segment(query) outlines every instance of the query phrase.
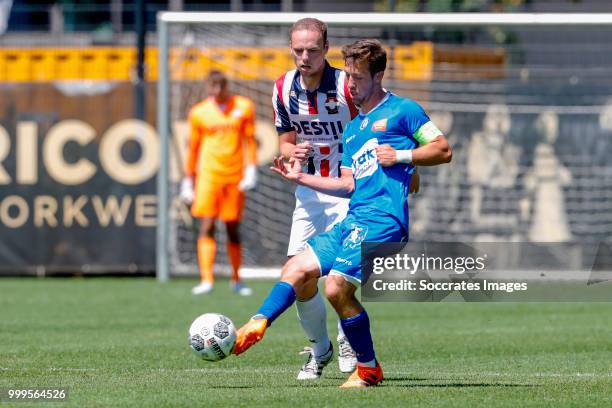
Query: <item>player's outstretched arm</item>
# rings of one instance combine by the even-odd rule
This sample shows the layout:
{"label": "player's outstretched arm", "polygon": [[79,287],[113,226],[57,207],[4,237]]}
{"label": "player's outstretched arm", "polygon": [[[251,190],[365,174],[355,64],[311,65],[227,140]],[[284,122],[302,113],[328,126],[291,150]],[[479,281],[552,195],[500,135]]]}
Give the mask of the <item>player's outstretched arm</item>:
{"label": "player's outstretched arm", "polygon": [[280,175],[284,178],[297,184],[302,185],[323,193],[334,196],[346,198],[350,197],[354,190],[354,181],[351,170],[346,168],[341,168],[341,176],[337,178],[322,177],[303,173],[299,161],[292,159],[288,162],[285,162],[282,157],[274,159],[274,166],[269,169]]}

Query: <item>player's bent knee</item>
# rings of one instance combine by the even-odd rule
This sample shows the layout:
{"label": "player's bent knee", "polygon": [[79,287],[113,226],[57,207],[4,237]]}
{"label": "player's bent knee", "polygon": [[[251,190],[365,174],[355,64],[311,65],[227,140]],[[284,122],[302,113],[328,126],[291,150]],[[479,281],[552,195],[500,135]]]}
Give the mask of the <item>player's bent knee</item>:
{"label": "player's bent knee", "polygon": [[313,298],[317,294],[318,288],[318,279],[310,279],[303,282],[302,287],[296,290],[296,296],[297,300],[302,301],[306,301]]}
{"label": "player's bent knee", "polygon": [[305,274],[297,268],[290,266],[283,267],[281,274],[281,280],[289,283],[297,290],[301,288],[305,284],[306,280],[305,278]]}
{"label": "player's bent knee", "polygon": [[288,260],[281,272],[281,280],[289,283],[299,292],[307,283],[313,279],[317,279],[319,276],[318,266],[313,264],[303,257],[298,255]]}

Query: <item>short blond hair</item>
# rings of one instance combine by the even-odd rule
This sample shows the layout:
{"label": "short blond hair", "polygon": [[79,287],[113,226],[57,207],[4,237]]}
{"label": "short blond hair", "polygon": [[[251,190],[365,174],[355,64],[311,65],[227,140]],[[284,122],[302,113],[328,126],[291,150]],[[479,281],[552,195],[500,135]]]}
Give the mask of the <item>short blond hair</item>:
{"label": "short blond hair", "polygon": [[318,32],[323,40],[324,44],[328,43],[327,42],[327,25],[322,21],[315,18],[303,18],[294,23],[291,29],[290,34],[290,42],[293,32],[301,30],[307,30],[311,31]]}

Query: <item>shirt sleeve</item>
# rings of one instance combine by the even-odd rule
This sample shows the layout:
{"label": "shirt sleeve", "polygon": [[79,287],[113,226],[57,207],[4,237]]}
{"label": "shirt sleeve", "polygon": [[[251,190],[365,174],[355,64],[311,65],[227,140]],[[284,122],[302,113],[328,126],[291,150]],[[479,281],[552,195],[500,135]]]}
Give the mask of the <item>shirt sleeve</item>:
{"label": "shirt sleeve", "polygon": [[202,129],[199,123],[198,117],[192,109],[189,115],[189,120],[190,134],[188,142],[187,151],[185,161],[184,170],[186,177],[192,177],[196,176],[197,168],[196,168],[199,150],[203,135]]}
{"label": "shirt sleeve", "polygon": [[421,106],[415,102],[409,100],[406,105],[407,105],[404,111],[404,124],[409,135],[411,135],[420,146],[427,144],[440,135],[442,135],[442,133],[430,119]]}
{"label": "shirt sleeve", "polygon": [[280,134],[295,130],[293,126],[291,125],[288,113],[283,102],[282,88],[284,79],[284,76],[278,79],[274,86],[273,90],[272,103],[274,114],[274,120],[276,129],[279,135]]}

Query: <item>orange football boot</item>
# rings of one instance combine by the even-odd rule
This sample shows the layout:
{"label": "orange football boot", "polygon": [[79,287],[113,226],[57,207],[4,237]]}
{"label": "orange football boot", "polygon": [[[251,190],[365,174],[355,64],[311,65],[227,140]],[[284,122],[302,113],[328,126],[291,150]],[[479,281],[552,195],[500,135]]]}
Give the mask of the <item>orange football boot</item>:
{"label": "orange football boot", "polygon": [[268,324],[268,319],[262,318],[264,319],[251,319],[243,326],[237,330],[237,338],[232,353],[238,355],[244,352],[256,343],[262,339],[267,328]]}
{"label": "orange football boot", "polygon": [[349,377],[345,383],[340,386],[343,388],[363,388],[376,385],[382,382],[384,378],[383,372],[380,364],[376,360],[376,367],[369,367],[363,366],[358,364],[356,369]]}

